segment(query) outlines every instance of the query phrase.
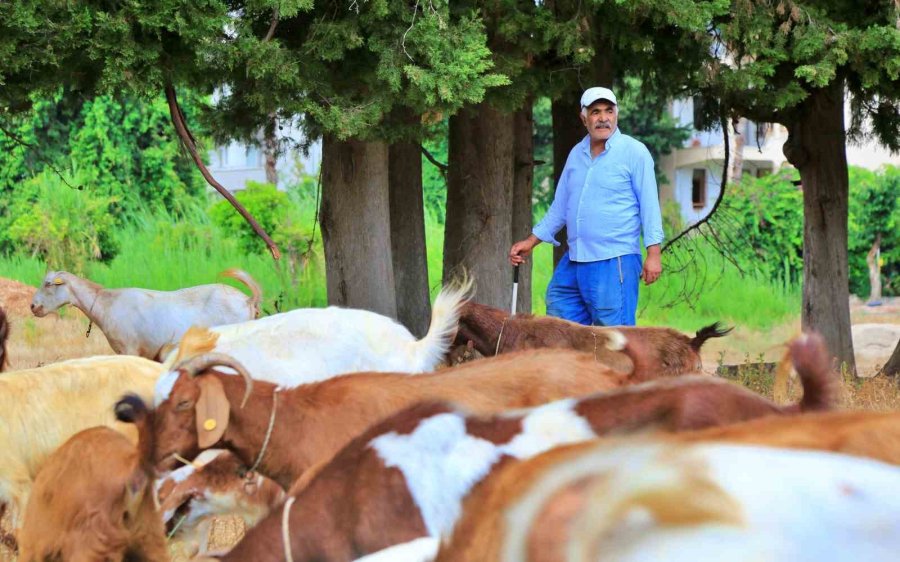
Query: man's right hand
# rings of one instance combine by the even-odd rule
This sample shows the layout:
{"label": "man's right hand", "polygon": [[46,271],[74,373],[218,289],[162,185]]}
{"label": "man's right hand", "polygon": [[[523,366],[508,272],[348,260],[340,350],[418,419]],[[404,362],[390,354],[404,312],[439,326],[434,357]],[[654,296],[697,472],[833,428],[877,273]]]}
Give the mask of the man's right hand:
{"label": "man's right hand", "polygon": [[530,234],[528,238],[514,243],[510,249],[508,258],[511,265],[515,266],[525,262],[527,256],[531,254],[533,248],[542,241],[533,234]]}

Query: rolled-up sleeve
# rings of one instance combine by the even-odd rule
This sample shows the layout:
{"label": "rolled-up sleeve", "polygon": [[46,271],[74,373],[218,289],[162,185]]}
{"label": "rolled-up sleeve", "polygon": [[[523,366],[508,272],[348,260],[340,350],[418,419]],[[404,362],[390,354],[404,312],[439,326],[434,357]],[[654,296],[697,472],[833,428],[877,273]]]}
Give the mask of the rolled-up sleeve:
{"label": "rolled-up sleeve", "polygon": [[553,202],[544,217],[533,229],[532,233],[538,238],[544,242],[550,243],[556,246],[560,246],[560,242],[555,239],[555,235],[565,226],[567,209],[566,210],[567,198],[567,175],[564,169],[556,190]]}
{"label": "rolled-up sleeve", "polygon": [[663,243],[664,236],[661,213],[653,159],[648,150],[644,146],[637,156],[632,177],[633,187],[638,199],[643,233],[644,245],[646,247]]}

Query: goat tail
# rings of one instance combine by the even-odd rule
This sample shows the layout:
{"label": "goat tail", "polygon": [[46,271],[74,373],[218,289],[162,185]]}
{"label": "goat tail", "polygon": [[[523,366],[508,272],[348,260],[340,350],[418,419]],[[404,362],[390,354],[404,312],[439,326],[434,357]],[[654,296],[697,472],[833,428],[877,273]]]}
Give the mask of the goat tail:
{"label": "goat tail", "polygon": [[246,272],[240,269],[234,268],[230,268],[219,275],[234,279],[244,284],[251,292],[251,297],[248,303],[251,309],[254,318],[258,318],[260,314],[260,306],[262,295],[262,290],[259,284]]}
{"label": "goat tail", "polygon": [[828,410],[832,408],[836,400],[835,376],[831,366],[831,358],[823,337],[819,333],[811,332],[797,338],[790,343],[790,353],[794,367],[800,377],[803,388],[803,396],[799,404],[800,412]]}
{"label": "goat tail", "polygon": [[422,371],[430,371],[443,361],[453,342],[458,326],[462,307],[471,297],[473,286],[473,280],[466,275],[460,279],[450,282],[441,289],[433,304],[430,325],[424,338],[413,343],[413,355],[418,359],[417,363]]}
{"label": "goat tail", "polygon": [[710,325],[704,327],[697,331],[695,337],[690,340],[690,346],[694,351],[699,352],[702,346],[708,339],[722,337],[733,331],[733,327],[723,328],[718,321]]}
{"label": "goat tail", "polygon": [[114,409],[117,420],[135,425],[138,431],[138,447],[140,463],[150,471],[152,464],[152,456],[155,448],[152,418],[152,413],[147,407],[142,398],[134,394],[126,394],[115,404]]}

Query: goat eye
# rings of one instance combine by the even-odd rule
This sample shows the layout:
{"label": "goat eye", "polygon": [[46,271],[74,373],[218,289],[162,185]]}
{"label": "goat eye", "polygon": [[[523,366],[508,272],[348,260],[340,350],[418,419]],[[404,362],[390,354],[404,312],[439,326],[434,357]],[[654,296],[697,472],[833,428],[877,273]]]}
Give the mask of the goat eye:
{"label": "goat eye", "polygon": [[182,411],[188,409],[192,406],[192,402],[189,400],[183,400],[179,402],[178,402],[176,406],[176,410],[178,411]]}

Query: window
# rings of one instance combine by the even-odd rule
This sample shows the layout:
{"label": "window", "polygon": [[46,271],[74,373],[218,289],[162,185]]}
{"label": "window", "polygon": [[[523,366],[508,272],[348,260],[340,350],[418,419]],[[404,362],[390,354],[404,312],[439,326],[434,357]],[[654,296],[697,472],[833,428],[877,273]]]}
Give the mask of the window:
{"label": "window", "polygon": [[708,130],[708,123],[706,122],[705,109],[705,102],[703,96],[693,96],[693,128],[698,131]]}
{"label": "window", "polygon": [[256,168],[260,166],[260,152],[257,147],[251,145],[246,147],[246,157],[245,164],[247,168]]}
{"label": "window", "polygon": [[694,169],[692,176],[692,205],[695,210],[704,208],[706,205],[706,169]]}

